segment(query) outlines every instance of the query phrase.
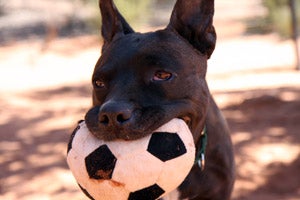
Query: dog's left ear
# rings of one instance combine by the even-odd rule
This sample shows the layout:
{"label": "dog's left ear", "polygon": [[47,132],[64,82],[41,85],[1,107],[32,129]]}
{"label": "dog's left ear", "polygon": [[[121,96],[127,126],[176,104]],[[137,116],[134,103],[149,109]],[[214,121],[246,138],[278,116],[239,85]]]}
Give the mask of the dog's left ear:
{"label": "dog's left ear", "polygon": [[99,0],[99,5],[101,13],[102,19],[102,26],[101,31],[104,41],[104,46],[111,42],[115,37],[125,35],[131,33],[135,32],[134,31],[119,12],[112,0]]}
{"label": "dog's left ear", "polygon": [[177,0],[177,1],[173,10],[168,28],[170,28],[174,30],[185,39],[198,50],[209,58],[214,50],[216,41],[216,35],[215,30],[213,26],[214,4],[214,0]]}

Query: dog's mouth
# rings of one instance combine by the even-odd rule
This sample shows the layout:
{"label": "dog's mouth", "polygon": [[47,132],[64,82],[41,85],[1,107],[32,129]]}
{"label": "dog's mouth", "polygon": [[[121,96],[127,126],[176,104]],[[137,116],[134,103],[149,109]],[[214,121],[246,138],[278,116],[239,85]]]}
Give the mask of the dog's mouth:
{"label": "dog's mouth", "polygon": [[[131,117],[128,121],[121,123],[116,123],[121,121],[120,120],[113,123],[107,123],[99,122],[99,106],[95,106],[87,112],[85,118],[87,126],[89,129],[97,138],[105,140],[123,139],[128,140],[134,140],[145,136],[149,134],[171,119],[175,117],[180,119],[184,121],[192,133],[193,127],[193,114],[189,112],[185,112],[186,109],[182,110],[181,108],[175,116],[173,115],[176,113],[168,112],[161,112],[161,107],[153,107],[145,109],[143,111],[134,111]],[[181,107],[185,108],[184,106]]]}

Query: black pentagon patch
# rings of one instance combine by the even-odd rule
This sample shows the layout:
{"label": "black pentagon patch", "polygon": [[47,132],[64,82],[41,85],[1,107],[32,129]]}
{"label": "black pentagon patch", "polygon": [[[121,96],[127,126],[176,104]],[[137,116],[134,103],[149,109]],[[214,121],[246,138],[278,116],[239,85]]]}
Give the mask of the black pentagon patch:
{"label": "black pentagon patch", "polygon": [[80,128],[80,125],[78,125],[74,130],[71,135],[69,141],[67,151],[67,155],[72,148],[72,143],[75,136],[77,132]]}
{"label": "black pentagon patch", "polygon": [[78,184],[83,193],[90,199],[92,200],[96,200],[86,191],[88,190],[86,190],[79,184]]}
{"label": "black pentagon patch", "polygon": [[154,133],[153,133],[149,142],[148,148],[147,151],[164,162],[173,159],[186,153],[187,151],[184,144],[180,138],[177,133],[160,132],[156,132]]}
{"label": "black pentagon patch", "polygon": [[155,184],[151,186],[137,191],[135,192],[130,193],[128,200],[152,200],[156,199],[164,193],[165,191],[156,184]]}
{"label": "black pentagon patch", "polygon": [[86,168],[90,178],[97,179],[111,179],[113,171],[114,170],[117,159],[116,158],[109,149],[107,145],[102,145],[90,154],[85,158],[85,162]]}

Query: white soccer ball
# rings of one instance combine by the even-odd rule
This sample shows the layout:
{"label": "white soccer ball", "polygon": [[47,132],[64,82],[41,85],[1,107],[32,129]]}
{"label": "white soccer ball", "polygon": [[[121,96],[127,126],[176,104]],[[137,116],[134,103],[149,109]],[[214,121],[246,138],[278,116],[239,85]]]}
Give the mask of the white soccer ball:
{"label": "white soccer ball", "polygon": [[156,199],[161,197],[175,189],[181,184],[194,164],[195,156],[195,147],[192,135],[187,125],[183,120],[175,118],[170,121],[159,128],[150,135],[137,140],[129,141],[118,140],[114,141],[102,141],[93,136],[88,130],[84,121],[80,122],[78,126],[72,134],[68,145],[67,162],[75,178],[83,192],[91,199],[100,200],[124,200],[128,199],[133,200],[147,200]]}

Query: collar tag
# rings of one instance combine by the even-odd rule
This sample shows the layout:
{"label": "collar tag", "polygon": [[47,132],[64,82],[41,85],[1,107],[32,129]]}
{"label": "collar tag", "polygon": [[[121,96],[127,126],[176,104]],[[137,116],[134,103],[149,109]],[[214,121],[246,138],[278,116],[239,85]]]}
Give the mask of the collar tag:
{"label": "collar tag", "polygon": [[200,140],[200,147],[196,155],[195,161],[195,165],[196,163],[203,172],[205,165],[205,154],[207,142],[207,134],[206,125],[201,133]]}
{"label": "collar tag", "polygon": [[197,163],[199,167],[200,169],[201,167],[201,171],[203,171],[205,166],[205,156],[202,152],[201,155],[201,156]]}

